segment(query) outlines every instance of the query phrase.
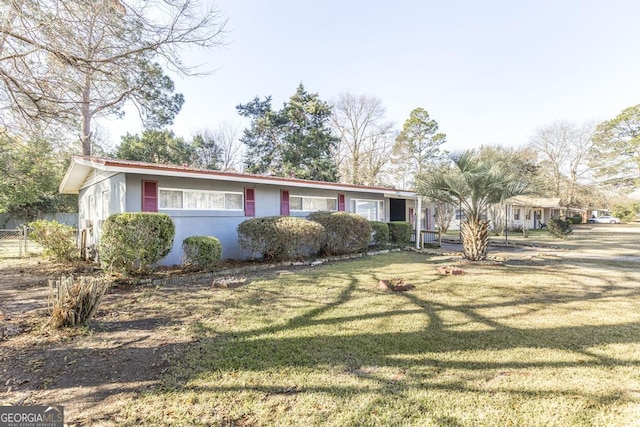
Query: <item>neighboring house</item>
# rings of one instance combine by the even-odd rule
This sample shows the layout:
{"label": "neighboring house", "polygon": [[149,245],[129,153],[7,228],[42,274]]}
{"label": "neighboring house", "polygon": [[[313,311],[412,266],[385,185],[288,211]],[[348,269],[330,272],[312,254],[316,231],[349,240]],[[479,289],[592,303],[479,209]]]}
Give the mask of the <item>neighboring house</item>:
{"label": "neighboring house", "polygon": [[560,198],[550,198],[523,196],[519,196],[507,200],[507,223],[510,228],[521,228],[524,226],[528,229],[538,229],[547,224],[547,221],[553,218],[560,218],[563,209],[560,205]]}
{"label": "neighboring house", "polygon": [[[522,196],[518,196],[507,200],[504,206],[502,214],[497,220],[504,222],[504,215],[506,212],[507,218],[507,224],[509,228],[522,228],[524,224],[527,229],[538,229],[545,225],[549,219],[556,218],[560,218],[565,210],[560,204],[560,198],[551,198]],[[454,212],[450,225],[450,230],[459,230],[461,222],[465,220],[463,209],[457,208]],[[494,220],[488,212],[485,217],[490,220]]]}
{"label": "neighboring house", "polygon": [[414,192],[378,187],[374,187],[198,169],[189,167],[90,157],[75,156],[60,183],[61,194],[79,194],[79,228],[83,237],[82,242],[89,250],[94,250],[99,240],[103,222],[111,214],[129,212],[161,212],[171,216],[177,228],[171,253],[160,262],[165,265],[181,264],[183,260],[182,241],[188,236],[205,235],[217,237],[223,245],[223,258],[248,258],[251,254],[241,250],[238,243],[237,226],[245,220],[254,217],[285,215],[305,217],[311,212],[321,210],[356,212],[370,220],[385,221],[411,221],[433,230],[432,218],[423,219],[426,212],[432,212],[432,208],[422,209],[422,199]]}

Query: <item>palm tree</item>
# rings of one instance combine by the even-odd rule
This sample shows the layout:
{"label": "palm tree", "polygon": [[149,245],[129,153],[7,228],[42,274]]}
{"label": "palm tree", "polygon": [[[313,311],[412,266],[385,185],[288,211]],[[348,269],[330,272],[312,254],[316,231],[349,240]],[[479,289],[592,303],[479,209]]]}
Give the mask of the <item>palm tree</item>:
{"label": "palm tree", "polygon": [[502,202],[511,197],[526,194],[529,184],[523,180],[523,175],[513,168],[508,159],[483,156],[480,151],[468,150],[461,154],[451,157],[454,167],[443,173],[417,177],[416,188],[419,194],[431,199],[459,204],[462,210],[463,219],[460,226],[464,258],[473,261],[486,259],[489,239],[489,222],[485,217],[487,209],[491,204]]}

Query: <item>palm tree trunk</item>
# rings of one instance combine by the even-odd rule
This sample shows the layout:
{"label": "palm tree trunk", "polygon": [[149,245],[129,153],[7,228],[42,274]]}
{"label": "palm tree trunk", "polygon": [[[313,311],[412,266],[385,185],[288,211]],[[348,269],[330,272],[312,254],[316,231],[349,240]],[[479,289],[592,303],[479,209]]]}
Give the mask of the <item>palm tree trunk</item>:
{"label": "palm tree trunk", "polygon": [[461,222],[461,237],[464,257],[471,261],[478,261],[486,259],[487,255],[489,239],[489,223],[488,221],[475,218],[469,218],[468,221]]}

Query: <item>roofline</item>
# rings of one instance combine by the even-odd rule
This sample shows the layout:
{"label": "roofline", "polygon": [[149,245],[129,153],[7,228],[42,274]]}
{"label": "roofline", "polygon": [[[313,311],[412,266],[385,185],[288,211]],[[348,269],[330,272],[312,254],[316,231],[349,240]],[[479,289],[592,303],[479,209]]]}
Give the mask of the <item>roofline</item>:
{"label": "roofline", "polygon": [[324,189],[335,189],[345,191],[355,191],[375,193],[382,193],[386,196],[397,197],[419,197],[415,192],[385,187],[368,186],[289,178],[212,170],[195,168],[187,166],[168,165],[116,159],[81,156],[75,155],[60,184],[60,192],[64,188],[75,165],[91,167],[98,170],[105,171],[131,173],[144,173],[168,176],[173,176],[193,178],[218,179],[225,181],[275,185]]}
{"label": "roofline", "polygon": [[[548,208],[563,208],[560,204],[560,198],[554,197],[551,198],[547,197],[541,197],[519,196],[515,196],[508,199],[512,205],[529,206],[533,207]],[[533,201],[540,201],[545,200],[556,201],[557,199],[557,204],[551,204],[535,203],[533,204],[527,203]],[[519,197],[525,197],[528,199],[519,199]]]}

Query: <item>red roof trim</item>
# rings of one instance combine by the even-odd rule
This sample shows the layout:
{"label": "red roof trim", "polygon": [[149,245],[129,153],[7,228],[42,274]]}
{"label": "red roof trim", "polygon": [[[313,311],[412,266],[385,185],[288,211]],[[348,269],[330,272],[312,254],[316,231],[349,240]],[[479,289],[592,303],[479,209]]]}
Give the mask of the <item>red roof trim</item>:
{"label": "red roof trim", "polygon": [[217,171],[195,168],[184,166],[157,164],[136,161],[80,156],[76,156],[76,158],[105,166],[118,167],[128,167],[147,170],[183,172],[198,174],[206,176],[213,176],[243,178],[249,178],[262,180],[267,182],[272,181],[287,182],[304,184],[305,183],[330,186],[338,188],[369,189],[384,191],[398,191],[390,187],[381,187],[367,186],[319,181],[280,177],[231,172]]}

